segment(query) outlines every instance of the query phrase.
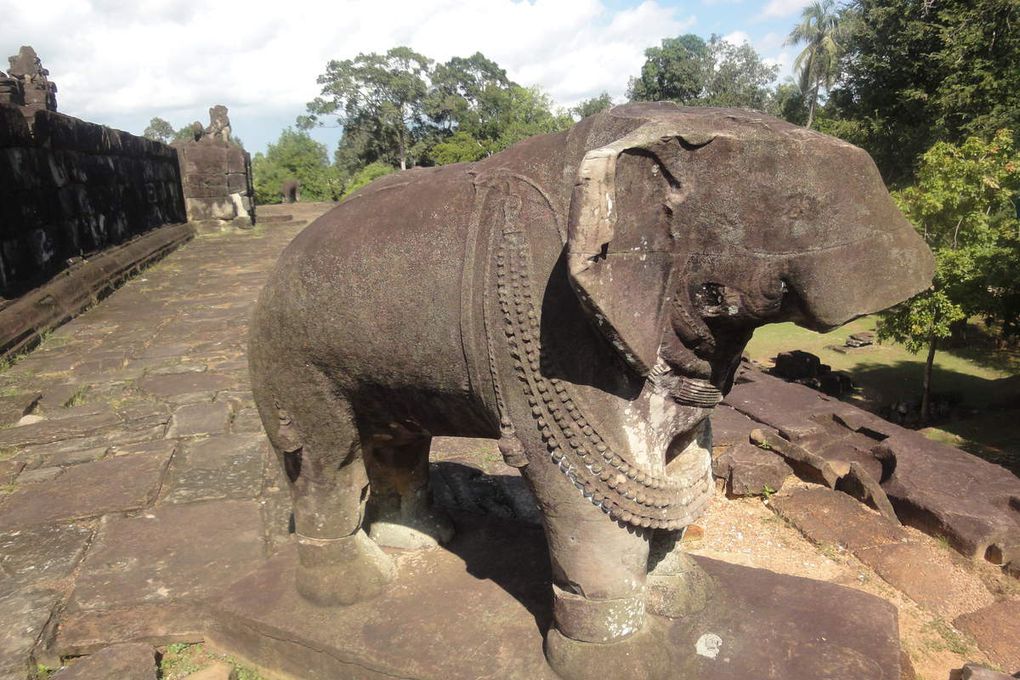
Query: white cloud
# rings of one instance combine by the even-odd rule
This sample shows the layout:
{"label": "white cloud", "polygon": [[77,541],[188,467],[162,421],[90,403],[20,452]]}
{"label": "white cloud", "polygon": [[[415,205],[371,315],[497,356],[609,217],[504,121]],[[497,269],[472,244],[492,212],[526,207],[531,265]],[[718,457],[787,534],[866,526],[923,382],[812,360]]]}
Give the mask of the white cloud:
{"label": "white cloud", "polygon": [[[621,100],[629,77],[639,72],[645,48],[691,27],[695,19],[684,11],[650,0],[613,12],[600,0],[305,0],[239,3],[203,0],[47,0],[24,12],[21,0],[0,0],[0,49],[12,55],[20,44],[33,44],[57,84],[60,110],[88,120],[123,126],[138,133],[152,116],[160,115],[177,125],[206,117],[207,107],[220,102],[230,107],[234,129],[256,150],[304,111],[304,104],[319,93],[315,80],[329,59],[348,59],[360,52],[380,52],[403,43],[438,61],[480,51],[504,67],[511,78],[525,85],[539,84],[563,107],[606,91]],[[276,122],[275,131],[246,130],[245,116]]]}
{"label": "white cloud", "polygon": [[778,18],[787,17],[798,13],[801,9],[809,4],[810,0],[769,0],[762,12],[763,18]]}
{"label": "white cloud", "polygon": [[743,31],[738,30],[727,34],[722,37],[722,40],[738,47],[743,44],[751,42],[749,34]]}

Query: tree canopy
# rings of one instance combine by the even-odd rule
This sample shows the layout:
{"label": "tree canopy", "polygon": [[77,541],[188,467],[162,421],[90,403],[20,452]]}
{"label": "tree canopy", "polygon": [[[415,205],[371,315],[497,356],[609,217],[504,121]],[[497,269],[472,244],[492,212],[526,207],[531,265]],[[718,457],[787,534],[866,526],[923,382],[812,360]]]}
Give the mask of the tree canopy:
{"label": "tree canopy", "polygon": [[939,341],[951,336],[954,325],[978,314],[995,330],[1007,337],[1020,336],[1020,284],[1015,273],[1020,269],[1020,222],[1015,201],[1020,192],[1020,159],[1010,131],[1002,130],[989,142],[972,136],[959,146],[940,141],[923,155],[914,185],[894,194],[903,212],[913,222],[935,255],[936,270],[932,288],[897,306],[883,315],[878,328],[880,336],[902,342],[912,353],[928,349],[928,356],[921,417],[926,420],[931,381],[931,367]]}
{"label": "tree canopy", "polygon": [[960,144],[970,135],[988,139],[999,129],[1020,130],[1020,5],[1016,0],[941,0],[932,3],[913,0],[857,0],[847,8],[846,51],[840,65],[842,74],[832,91],[826,116],[833,121],[822,128],[865,148],[875,159],[886,181],[895,186],[907,186],[922,155],[938,141]]}
{"label": "tree canopy", "polygon": [[574,121],[565,113],[553,110],[552,100],[538,88],[525,88],[510,80],[500,66],[480,53],[438,63],[405,47],[396,47],[383,54],[361,54],[352,60],[331,61],[318,81],[322,88],[321,95],[307,105],[307,114],[299,118],[299,127],[307,128],[334,117],[344,131],[334,159],[338,175],[349,180],[371,164],[383,163],[404,169],[412,165],[429,165],[478,160],[527,137],[566,128]]}
{"label": "tree canopy", "polygon": [[281,201],[281,184],[287,180],[296,179],[301,183],[302,198],[315,201],[325,201],[338,199],[341,188],[339,179],[330,165],[326,146],[312,139],[307,132],[288,128],[283,131],[276,143],[269,145],[266,153],[257,152],[252,160],[253,183],[258,204],[277,203]]}
{"label": "tree canopy", "polygon": [[707,41],[691,33],[674,38],[663,39],[660,46],[648,48],[645,52],[645,62],[639,75],[629,81],[628,97],[635,101],[674,101],[680,104],[764,109],[770,98],[770,85],[776,80],[778,66],[765,64],[758,53],[748,44],[735,45],[714,35]]}

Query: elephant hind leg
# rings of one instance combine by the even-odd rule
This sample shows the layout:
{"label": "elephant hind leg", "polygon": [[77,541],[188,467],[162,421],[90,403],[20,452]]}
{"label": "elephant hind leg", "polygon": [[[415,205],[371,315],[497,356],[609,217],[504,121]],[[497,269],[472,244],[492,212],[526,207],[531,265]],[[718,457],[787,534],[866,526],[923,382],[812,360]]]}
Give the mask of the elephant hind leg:
{"label": "elephant hind leg", "polygon": [[307,599],[322,606],[354,603],[377,595],[394,576],[395,568],[390,558],[367,536],[362,526],[369,485],[358,433],[350,404],[335,393],[325,376],[312,367],[300,366],[288,372],[276,364],[271,379],[253,364],[253,386],[258,407],[269,438],[286,473],[292,498],[299,559],[296,577],[297,590]]}
{"label": "elephant hind leg", "polygon": [[431,439],[428,435],[399,436],[387,435],[370,437],[364,444],[367,469],[372,491],[366,511],[366,523],[369,534],[377,543],[391,547],[409,549],[431,548],[449,541],[453,536],[454,531],[452,523],[446,514],[433,506],[430,487],[428,459]]}

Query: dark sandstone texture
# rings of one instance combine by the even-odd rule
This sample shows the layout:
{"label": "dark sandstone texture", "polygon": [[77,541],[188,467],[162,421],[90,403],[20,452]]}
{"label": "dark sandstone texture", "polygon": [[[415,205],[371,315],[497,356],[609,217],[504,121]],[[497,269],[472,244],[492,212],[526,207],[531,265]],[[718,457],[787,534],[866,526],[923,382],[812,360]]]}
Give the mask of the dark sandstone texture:
{"label": "dark sandstone texture", "polygon": [[[534,137],[476,164],[412,170],[375,181],[312,224],[288,246],[260,296],[253,319],[249,353],[253,391],[267,435],[286,467],[293,498],[299,561],[295,576],[298,592],[319,605],[351,605],[379,594],[394,575],[393,560],[379,548],[449,541],[452,527],[431,505],[427,461],[431,437],[439,435],[498,438],[500,453],[521,475],[539,503],[553,564],[554,630],[547,639],[548,660],[565,677],[670,676],[674,666],[645,624],[647,610],[686,601],[687,577],[673,578],[671,597],[646,601],[650,545],[668,539],[697,519],[712,495],[709,414],[731,388],[742,350],[756,327],[785,320],[824,330],[900,301],[929,285],[933,259],[919,236],[897,210],[867,154],[845,143],[754,112],[648,103],[615,107],[558,134]],[[652,566],[682,562],[674,539],[669,554]]]}
{"label": "dark sandstone texture", "polygon": [[10,297],[17,291],[34,285],[67,266],[69,259],[95,252],[162,225],[186,221],[175,149],[163,144],[47,110],[37,111],[29,122],[16,107],[0,106],[0,182],[6,198],[0,204],[0,295]]}

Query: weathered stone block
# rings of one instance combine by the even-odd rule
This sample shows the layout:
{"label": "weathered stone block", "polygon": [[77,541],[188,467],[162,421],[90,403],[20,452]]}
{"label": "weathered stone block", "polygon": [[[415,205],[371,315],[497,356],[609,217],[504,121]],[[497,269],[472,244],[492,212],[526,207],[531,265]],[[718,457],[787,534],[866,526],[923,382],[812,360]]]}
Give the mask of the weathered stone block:
{"label": "weathered stone block", "polygon": [[747,442],[743,442],[733,447],[716,459],[713,464],[713,473],[718,478],[726,480],[728,494],[735,496],[751,496],[774,492],[781,489],[787,477],[793,474],[792,468],[779,456],[774,453],[764,450]]}
{"label": "weathered stone block", "polygon": [[214,219],[221,220],[230,220],[237,216],[237,211],[233,201],[228,198],[200,198],[194,197],[185,199],[186,207],[189,217],[193,221]]}
{"label": "weathered stone block", "polygon": [[52,676],[54,680],[157,680],[156,656],[155,651],[151,645],[140,643],[127,643],[107,647],[62,669]]}

